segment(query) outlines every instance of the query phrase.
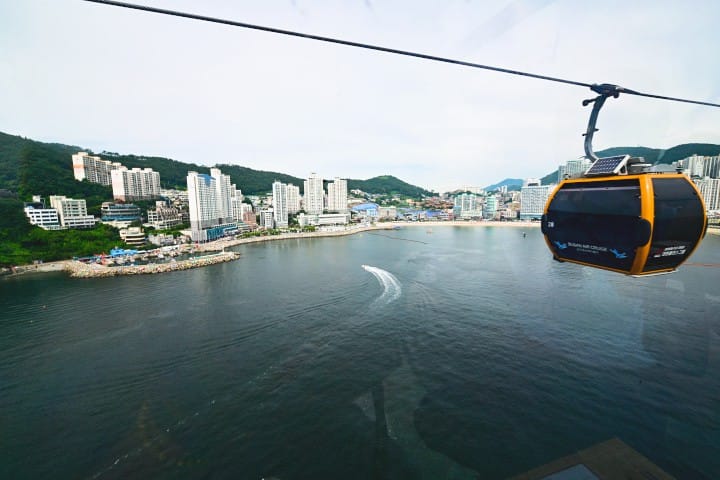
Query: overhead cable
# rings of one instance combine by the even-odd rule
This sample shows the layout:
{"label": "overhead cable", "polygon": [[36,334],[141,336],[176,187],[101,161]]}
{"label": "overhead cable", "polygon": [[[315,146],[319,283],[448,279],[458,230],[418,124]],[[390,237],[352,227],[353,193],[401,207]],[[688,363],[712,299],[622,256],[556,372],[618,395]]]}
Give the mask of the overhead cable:
{"label": "overhead cable", "polygon": [[[421,53],[346,40],[293,31],[202,15],[112,0],[84,0],[92,3],[108,5],[166,15],[214,23],[296,37],[393,54],[464,66],[559,83],[584,87],[595,90],[599,85],[594,84],[499,67],[481,64]],[[720,107],[720,104],[647,93],[617,87],[620,93],[658,99],[716,107]]]}

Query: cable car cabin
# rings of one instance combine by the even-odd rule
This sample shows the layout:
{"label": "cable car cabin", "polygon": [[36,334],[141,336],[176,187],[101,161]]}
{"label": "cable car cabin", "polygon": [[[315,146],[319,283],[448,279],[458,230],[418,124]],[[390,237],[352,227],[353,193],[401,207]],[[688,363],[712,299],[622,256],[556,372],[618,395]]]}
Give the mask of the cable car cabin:
{"label": "cable car cabin", "polygon": [[548,199],[541,224],[546,241],[555,259],[632,275],[645,275],[672,272],[690,256],[705,235],[707,224],[704,205],[699,191],[685,174],[646,172],[649,165],[638,159],[626,156],[599,158],[586,172],[584,177],[562,181]]}

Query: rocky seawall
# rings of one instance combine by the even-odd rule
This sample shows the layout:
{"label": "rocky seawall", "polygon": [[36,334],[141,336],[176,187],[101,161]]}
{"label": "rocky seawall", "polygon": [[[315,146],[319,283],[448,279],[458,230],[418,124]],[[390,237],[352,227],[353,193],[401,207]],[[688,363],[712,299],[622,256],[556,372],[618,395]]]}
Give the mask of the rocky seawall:
{"label": "rocky seawall", "polygon": [[72,278],[93,278],[108,277],[124,275],[137,275],[161,273],[191,269],[235,260],[241,256],[235,252],[222,252],[220,253],[171,262],[155,264],[116,266],[110,267],[97,264],[86,264],[78,261],[68,262],[65,268]]}

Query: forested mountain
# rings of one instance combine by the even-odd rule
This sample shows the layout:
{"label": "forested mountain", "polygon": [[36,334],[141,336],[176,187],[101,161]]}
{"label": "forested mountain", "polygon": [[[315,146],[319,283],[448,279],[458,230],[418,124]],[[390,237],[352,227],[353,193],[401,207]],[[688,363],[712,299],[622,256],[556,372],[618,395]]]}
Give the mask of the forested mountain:
{"label": "forested mountain", "polygon": [[[81,147],[50,143],[44,143],[0,132],[0,189],[8,189],[18,193],[23,200],[34,194],[44,195],[58,194],[88,198],[88,205],[94,205],[97,196],[109,201],[112,197],[111,190],[107,187],[75,181],[72,170],[71,155],[80,151],[90,151]],[[129,168],[151,168],[160,174],[162,188],[186,188],[187,172],[192,170],[201,173],[209,173],[210,167],[176,161],[168,158],[131,155],[121,155],[111,152],[102,152],[97,155],[107,160],[119,162]],[[264,194],[270,192],[275,180],[303,187],[303,179],[277,172],[256,170],[236,165],[220,164],[219,168],[246,194]],[[388,194],[397,194],[416,197],[433,195],[429,191],[409,184],[392,176],[380,176],[365,180],[348,180],[348,189],[360,189],[367,193]]]}
{"label": "forested mountain", "polygon": [[409,184],[391,175],[385,175],[374,177],[367,180],[348,180],[348,190],[358,189],[364,192],[378,194],[395,194],[417,198],[423,196],[433,196],[433,193],[420,187]]}

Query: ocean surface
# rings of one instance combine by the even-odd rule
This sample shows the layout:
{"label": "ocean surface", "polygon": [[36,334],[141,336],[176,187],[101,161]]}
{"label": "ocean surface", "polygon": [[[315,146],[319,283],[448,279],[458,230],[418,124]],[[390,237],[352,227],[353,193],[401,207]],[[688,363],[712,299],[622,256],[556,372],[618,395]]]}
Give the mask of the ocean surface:
{"label": "ocean surface", "polygon": [[0,479],[118,479],[122,478],[303,479],[399,478],[424,479],[503,479],[616,436],[677,478],[720,479],[720,237],[709,234],[687,265],[674,274],[638,279],[552,260],[538,229],[497,228],[413,228],[332,238],[281,241],[235,247],[243,256],[236,262],[154,276],[77,280],[58,274],[30,274],[0,281]]}

